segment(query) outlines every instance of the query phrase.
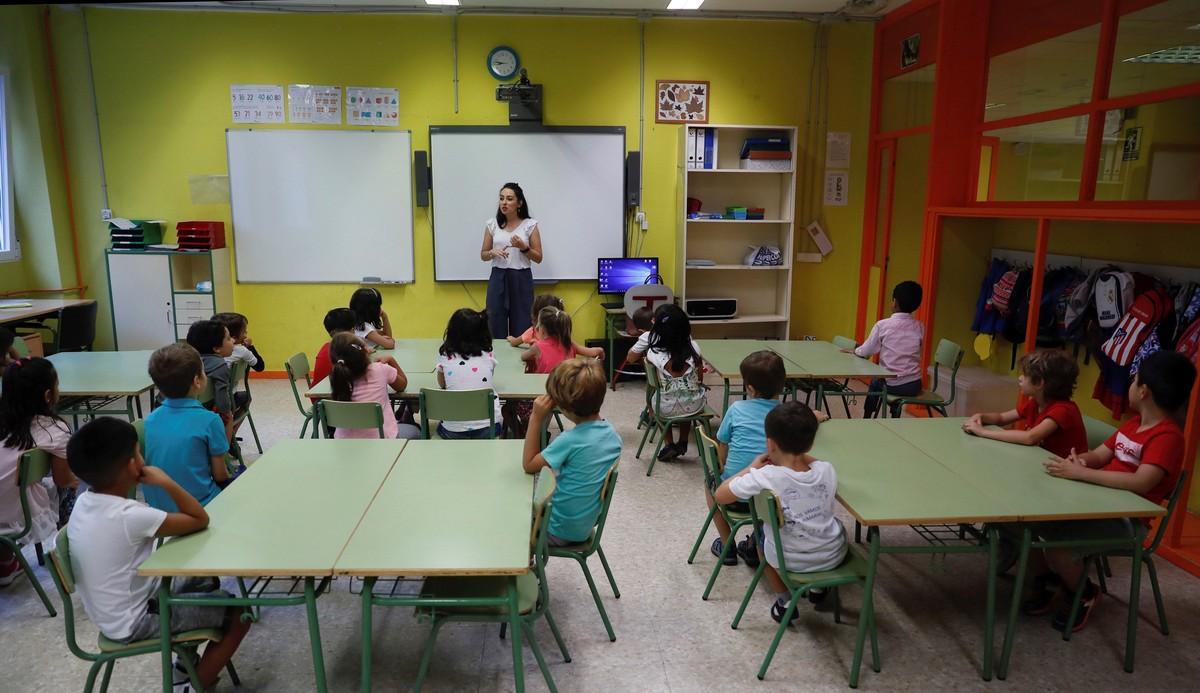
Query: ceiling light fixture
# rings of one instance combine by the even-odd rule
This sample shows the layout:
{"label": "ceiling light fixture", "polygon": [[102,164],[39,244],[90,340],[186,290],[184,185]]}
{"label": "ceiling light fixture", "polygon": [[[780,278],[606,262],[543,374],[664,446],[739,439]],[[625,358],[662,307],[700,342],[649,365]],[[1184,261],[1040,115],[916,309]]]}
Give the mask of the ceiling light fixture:
{"label": "ceiling light fixture", "polygon": [[1186,45],[1168,48],[1124,59],[1123,62],[1130,63],[1176,64],[1200,64],[1200,45]]}
{"label": "ceiling light fixture", "polygon": [[425,0],[425,4],[433,6],[459,6],[460,4],[459,0]]}
{"label": "ceiling light fixture", "polygon": [[670,0],[667,9],[670,10],[696,10],[702,5],[704,0]]}

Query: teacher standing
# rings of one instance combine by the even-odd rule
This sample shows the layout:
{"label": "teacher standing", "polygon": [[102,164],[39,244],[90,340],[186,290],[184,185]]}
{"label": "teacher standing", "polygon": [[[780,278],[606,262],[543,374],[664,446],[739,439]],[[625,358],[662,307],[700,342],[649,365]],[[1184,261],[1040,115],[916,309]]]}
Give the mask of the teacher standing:
{"label": "teacher standing", "polygon": [[525,196],[518,183],[505,183],[500,191],[498,208],[494,219],[486,220],[480,257],[485,261],[491,261],[492,269],[488,284],[486,304],[491,332],[494,337],[519,336],[530,327],[533,296],[533,283],[531,263],[541,263],[543,256],[540,234],[536,220],[531,217]]}

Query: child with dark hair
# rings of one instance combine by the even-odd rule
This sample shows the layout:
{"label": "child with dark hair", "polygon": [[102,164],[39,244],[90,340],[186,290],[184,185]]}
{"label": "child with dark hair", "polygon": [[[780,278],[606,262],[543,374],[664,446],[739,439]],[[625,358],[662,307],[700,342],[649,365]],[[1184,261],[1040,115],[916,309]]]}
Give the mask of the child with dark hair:
{"label": "child with dark hair", "polygon": [[507,340],[512,346],[529,345],[537,341],[536,327],[541,310],[548,307],[552,307],[561,310],[565,310],[565,305],[562,299],[552,294],[539,294],[533,298],[530,327],[519,336],[508,336]]}
{"label": "child with dark hair", "polygon": [[225,427],[227,440],[233,441],[234,431],[233,426],[234,404],[230,370],[225,358],[232,354],[234,344],[228,328],[220,322],[208,320],[194,322],[188,330],[187,341],[201,356],[205,375],[211,383],[213,397],[209,405],[212,410],[218,413]]}
{"label": "child with dark hair", "polygon": [[[41,358],[26,358],[11,362],[3,372],[3,387],[0,391],[0,534],[17,534],[25,527],[17,480],[20,457],[28,450],[38,448],[47,451],[51,460],[52,483],[45,480],[28,488],[27,495],[30,507],[30,532],[21,541],[28,543],[43,543],[53,538],[61,521],[65,522],[68,512],[61,512],[58,488],[67,489],[61,500],[69,502],[77,482],[68,466],[66,450],[71,431],[62,419],[55,414],[58,378],[52,362]],[[16,555],[0,544],[0,587],[10,584],[23,573],[23,565]]]}
{"label": "child with dark hair", "polygon": [[10,361],[14,361],[20,357],[14,346],[16,335],[6,327],[0,326],[0,374],[2,374],[4,369]]}
{"label": "child with dark hair", "polygon": [[[131,424],[113,417],[99,417],[82,427],[69,441],[67,450],[71,468],[93,488],[80,496],[66,532],[71,546],[71,562],[77,588],[86,613],[105,637],[123,643],[159,638],[160,624],[155,601],[161,578],[137,575],[138,566],[153,553],[155,539],[189,534],[207,528],[210,519],[201,504],[159,467],[146,465],[139,450],[137,433]],[[176,605],[170,609],[170,633],[209,628],[222,629],[222,638],[208,644],[197,666],[198,679],[210,690],[251,626],[241,618],[243,607]],[[174,581],[170,589],[179,596],[233,597],[220,591],[217,579],[188,577]],[[174,511],[157,510],[128,497],[139,483],[169,498]],[[187,674],[177,666],[173,676],[177,691],[187,689]]]}
{"label": "child with dark hair", "polygon": [[233,350],[230,356],[226,357],[226,361],[231,367],[238,361],[245,361],[252,371],[261,372],[265,370],[265,362],[254,346],[253,341],[248,332],[248,319],[245,315],[234,312],[225,312],[212,315],[211,320],[224,324],[227,328],[234,343]]}
{"label": "child with dark hair", "polygon": [[[919,283],[912,281],[903,281],[895,286],[892,295],[892,315],[876,323],[865,342],[853,350],[842,350],[866,359],[878,353],[880,365],[896,375],[888,379],[876,378],[870,382],[869,391],[882,393],[886,382],[887,395],[916,396],[921,392],[922,382],[920,370],[920,360],[924,331],[923,325],[912,314],[920,307],[923,291]],[[882,404],[883,396],[867,396],[864,401],[864,419],[873,417]],[[899,417],[901,413],[899,407],[895,405],[890,412],[893,417]]]}
{"label": "child with dark hair", "polygon": [[[340,333],[354,333],[357,319],[356,313],[348,308],[335,308],[328,311],[323,320],[323,327],[331,338]],[[317,352],[313,365],[312,376],[312,382],[317,383],[328,377],[332,369],[332,362],[329,354],[330,342],[326,341]]]}
{"label": "child with dark hair", "polygon": [[[1101,445],[1086,453],[1052,457],[1044,465],[1050,475],[1134,492],[1155,503],[1161,503],[1177,484],[1183,465],[1184,436],[1180,425],[1196,375],[1196,369],[1188,358],[1176,352],[1158,351],[1143,360],[1128,390],[1129,403],[1135,414]],[[1046,549],[1043,557],[1030,554],[1034,596],[1025,602],[1026,612],[1037,614],[1048,612],[1055,602],[1054,584],[1059,584],[1060,606],[1051,623],[1057,630],[1065,630],[1071,599],[1081,580],[1086,580],[1080,612],[1073,629],[1077,631],[1084,627],[1098,600],[1100,590],[1084,574],[1083,565],[1073,551]],[[1033,530],[1035,535],[1047,540],[1133,536],[1131,519],[1093,520],[1035,523]]]}
{"label": "child with dark hair", "polygon": [[[546,393],[535,400],[525,440],[522,467],[527,474],[534,474],[548,467],[554,474],[557,481],[547,527],[549,544],[556,546],[570,545],[587,541],[601,510],[601,491],[609,469],[620,458],[622,441],[612,425],[599,416],[608,384],[603,369],[594,359],[576,358],[564,361],[554,368],[547,379]],[[541,446],[541,432],[556,406],[576,425],[558,436],[543,450]]]}
{"label": "child with dark hair", "polygon": [[[353,333],[339,333],[331,340],[329,353],[334,365],[330,375],[332,399],[336,401],[377,402],[382,407],[384,438],[419,438],[420,432],[416,426],[398,423],[390,404],[389,386],[397,392],[404,390],[407,385],[407,376],[391,356],[382,356],[372,361],[367,343]],[[334,434],[334,438],[378,438],[378,432],[375,428],[355,429],[337,428]]]}
{"label": "child with dark hair", "polygon": [[[760,491],[769,490],[778,498],[787,520],[779,530],[787,570],[794,572],[813,572],[833,569],[842,563],[848,551],[844,529],[834,513],[834,503],[837,491],[837,475],[831,463],[809,456],[818,428],[818,420],[810,408],[799,401],[781,403],[768,413],[764,422],[767,451],[736,475],[724,481],[714,494],[715,502],[727,504],[740,500],[751,501]],[[770,587],[777,597],[771,608],[771,617],[780,623],[789,606],[790,594],[777,572],[780,568],[772,534],[768,532],[759,547],[759,558],[768,561],[764,573]],[[819,604],[825,597],[824,590],[809,590],[809,600]],[[798,618],[794,610],[790,619]]]}
{"label": "child with dark hair", "polygon": [[382,309],[382,294],[375,288],[360,288],[353,293],[348,307],[356,313],[356,320],[354,331],[356,336],[368,343],[386,349],[392,349],[396,346],[388,314]]}
{"label": "child with dark hair", "polygon": [[[151,355],[148,371],[164,399],[145,419],[145,454],[150,463],[164,471],[204,506],[211,501],[231,479],[224,458],[229,449],[229,441],[220,417],[202,406],[196,398],[205,388],[207,380],[202,359],[196,350],[187,344],[175,343],[158,349]],[[144,489],[145,501],[152,507],[169,512],[178,510],[174,501],[164,489],[151,486]]]}
{"label": "child with dark hair", "polygon": [[[656,368],[660,384],[658,399],[661,415],[672,417],[687,416],[702,411],[706,403],[706,390],[702,382],[702,362],[698,346],[692,338],[689,318],[681,308],[673,304],[665,304],[656,310],[653,327],[645,336],[644,348],[641,339],[632,347],[626,358],[627,363],[640,363],[643,359]],[[678,424],[677,431],[668,430],[664,435],[664,443],[657,459],[662,461],[674,459],[686,453],[691,424]]]}
{"label": "child with dark hair", "polygon": [[[725,413],[716,435],[718,455],[722,466],[721,480],[725,480],[739,473],[767,450],[764,423],[767,415],[780,403],[777,398],[784,389],[786,376],[783,360],[776,352],[761,349],[749,355],[739,365],[747,399],[733,402]],[[757,567],[757,557],[753,540],[746,540],[725,555],[724,565],[736,565],[739,554],[750,567]],[[720,536],[711,545],[713,555],[720,557],[724,551],[724,545],[731,540],[730,529],[721,513],[713,515]],[[712,494],[716,489],[710,488],[707,495],[709,506],[713,503]]]}
{"label": "child with dark hair", "polygon": [[[1018,386],[1023,397],[1017,408],[1002,412],[976,414],[963,423],[963,430],[969,434],[1001,441],[1025,445],[1039,445],[1057,456],[1064,457],[1087,450],[1087,436],[1079,408],[1071,399],[1079,372],[1077,362],[1064,352],[1056,350],[1035,351],[1022,357],[1019,363],[1021,373],[1018,379]],[[986,426],[1008,426],[1019,421],[1024,423],[1024,430],[994,429]]]}
{"label": "child with dark hair", "polygon": [[644,306],[634,311],[631,320],[627,321],[625,331],[631,337],[640,337],[641,335],[650,331],[653,325],[653,311],[649,308]]}
{"label": "child with dark hair", "polygon": [[[492,337],[486,312],[463,308],[454,312],[448,321],[435,369],[439,385],[446,390],[465,390],[488,389],[494,391],[494,376],[496,361],[492,351]],[[494,431],[489,431],[489,420],[457,421],[440,421],[436,430],[440,437],[446,439],[474,439],[500,435],[502,428],[501,406],[498,398],[494,403]]]}

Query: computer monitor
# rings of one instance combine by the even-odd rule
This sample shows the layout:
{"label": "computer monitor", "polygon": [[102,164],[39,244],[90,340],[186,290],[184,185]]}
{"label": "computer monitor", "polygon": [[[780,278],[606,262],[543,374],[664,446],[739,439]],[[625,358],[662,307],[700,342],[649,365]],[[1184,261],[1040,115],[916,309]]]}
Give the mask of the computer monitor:
{"label": "computer monitor", "polygon": [[632,286],[646,283],[648,278],[658,274],[658,257],[649,258],[598,258],[598,294],[617,294],[622,295]]}

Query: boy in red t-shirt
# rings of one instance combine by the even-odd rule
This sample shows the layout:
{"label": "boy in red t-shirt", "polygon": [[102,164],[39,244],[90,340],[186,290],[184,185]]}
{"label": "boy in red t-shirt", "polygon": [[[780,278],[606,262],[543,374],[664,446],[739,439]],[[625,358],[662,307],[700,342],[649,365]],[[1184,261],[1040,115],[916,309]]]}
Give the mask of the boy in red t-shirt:
{"label": "boy in red t-shirt", "polygon": [[[1123,424],[1113,436],[1092,451],[1067,457],[1053,457],[1044,465],[1050,475],[1134,492],[1154,502],[1160,502],[1169,494],[1179,478],[1183,460],[1184,437],[1178,422],[1183,416],[1197,370],[1188,358],[1176,352],[1159,351],[1144,359],[1129,389],[1129,402],[1136,415]],[[1060,577],[1064,595],[1073,594],[1080,580],[1086,580],[1081,611],[1074,630],[1078,631],[1084,626],[1099,596],[1099,590],[1083,573],[1083,567],[1072,550],[1045,550],[1045,562],[1031,561],[1035,576],[1035,596],[1025,604],[1029,612],[1048,611],[1054,596],[1048,593],[1048,567]],[[1084,534],[1101,536],[1133,532],[1129,518],[1070,522],[1038,523],[1033,532],[1046,539],[1068,539]],[[1066,627],[1070,600],[1066,599],[1063,608],[1055,615],[1053,625],[1060,630]]]}
{"label": "boy in red t-shirt", "polygon": [[[1016,409],[995,413],[982,413],[974,415],[963,424],[963,430],[969,434],[1006,442],[1032,446],[1039,445],[1057,456],[1066,457],[1087,449],[1087,437],[1079,408],[1071,399],[1079,372],[1076,361],[1063,352],[1054,349],[1026,354],[1019,362],[1021,373],[1017,382],[1023,399]],[[990,425],[1008,426],[1019,421],[1024,423],[1024,430],[1012,430],[985,428]]]}
{"label": "boy in red t-shirt", "polygon": [[[357,321],[357,317],[354,311],[348,308],[335,308],[328,311],[323,322],[324,327],[331,338],[340,332],[353,332]],[[330,342],[326,341],[320,348],[316,355],[311,376],[314,384],[320,382],[331,374],[332,362],[329,355]]]}

